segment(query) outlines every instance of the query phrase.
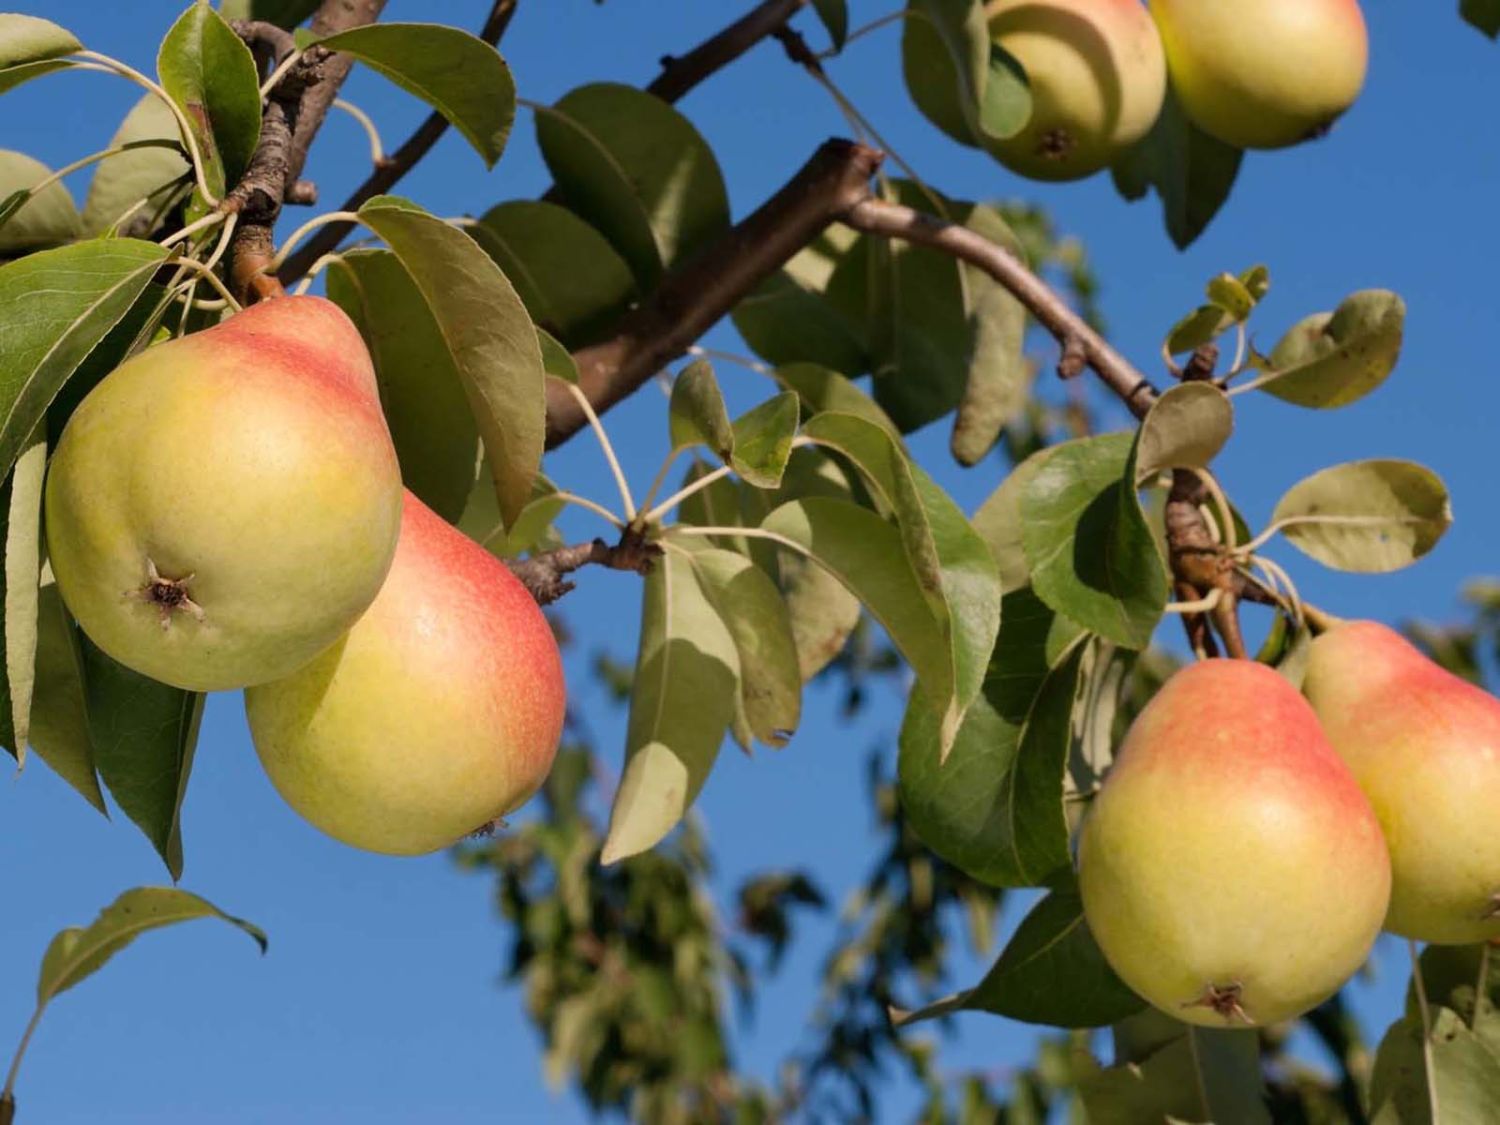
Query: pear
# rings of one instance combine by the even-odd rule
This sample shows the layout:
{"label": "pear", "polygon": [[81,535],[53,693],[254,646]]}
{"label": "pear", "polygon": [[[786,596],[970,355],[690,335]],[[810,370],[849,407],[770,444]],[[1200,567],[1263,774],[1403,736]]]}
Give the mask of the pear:
{"label": "pear", "polygon": [[1368,62],[1368,37],[1364,19],[1356,0],[1257,0],[1253,3],[1231,3],[1226,0],[1151,0],[1150,7],[1161,33],[1174,92],[1187,116],[1206,132],[1236,147],[1263,149],[1284,147],[1322,135],[1355,101],[1363,86]]}
{"label": "pear", "polygon": [[1148,13],[1137,0],[990,0],[985,8],[992,40],[1023,67],[1032,99],[1031,119],[1016,136],[987,142],[987,149],[1004,165],[1022,176],[1045,181],[1075,180],[1103,170],[1151,129],[1162,108],[1168,75],[1161,41]]}
{"label": "pear", "polygon": [[266,772],[284,799],[311,824],[344,843],[375,852],[409,856],[435,851],[494,824],[527,800],[540,787],[552,765],[565,718],[566,696],[559,651],[550,626],[528,592],[503,563],[449,525],[408,492],[396,556],[380,595],[347,636],[305,667],[285,678],[246,689],[245,700],[251,736]]}
{"label": "pear", "polygon": [[45,485],[46,542],[60,595],[86,634],[111,657],[149,677],[193,691],[231,689],[284,676],[316,656],[349,628],[377,595],[394,553],[401,515],[401,484],[396,454],[381,411],[372,363],[358,332],[338,306],[317,297],[288,297],[257,304],[208,330],[148,348],[109,373],[83,400],[64,427]]}
{"label": "pear", "polygon": [[1341,622],[1312,641],[1304,688],[1333,746],[1348,762],[1381,821],[1391,854],[1394,887],[1386,927],[1402,936],[1432,943],[1473,943],[1500,936],[1500,834],[1494,819],[1500,807],[1500,700],[1436,665],[1391,628],[1369,621]]}
{"label": "pear", "polygon": [[1382,925],[1390,892],[1390,864],[1378,822],[1347,766],[1331,748],[1306,700],[1280,674],[1254,661],[1211,659],[1175,673],[1135,720],[1083,824],[1079,852],[1079,879],[1086,920],[1107,960],[1126,984],[1164,1013],[1204,1026],[1265,1025],[1296,1017],[1334,993],[1364,962]]}

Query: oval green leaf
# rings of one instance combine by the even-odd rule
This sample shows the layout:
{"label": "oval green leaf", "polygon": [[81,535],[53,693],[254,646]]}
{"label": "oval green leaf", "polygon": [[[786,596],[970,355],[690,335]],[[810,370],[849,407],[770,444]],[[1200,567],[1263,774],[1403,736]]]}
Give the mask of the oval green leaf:
{"label": "oval green leaf", "polygon": [[1165,470],[1175,468],[1207,468],[1232,435],[1234,419],[1230,398],[1218,387],[1206,382],[1189,382],[1170,387],[1152,407],[1141,427],[1137,453],[1136,479],[1140,482],[1149,480]]}
{"label": "oval green leaf", "polygon": [[111,148],[151,141],[167,143],[133,148],[98,163],[91,181],[82,216],[83,230],[90,235],[101,234],[120,225],[119,233],[145,236],[157,227],[155,219],[174,195],[173,188],[185,188],[192,168],[182,152],[179,129],[170,108],[155,94],[147,94],[129,111],[109,143]]}
{"label": "oval green leaf", "polygon": [[49,582],[39,591],[34,695],[31,710],[30,737],[32,749],[52,769],[101,813],[108,816],[98,777],[88,725],[81,654],[77,632],[54,583]]}
{"label": "oval green leaf", "polygon": [[82,225],[80,215],[68,190],[61,182],[54,182],[33,195],[31,189],[51,175],[51,169],[23,153],[0,149],[0,257],[18,257],[33,250],[71,241],[81,235]]}
{"label": "oval green leaf", "polygon": [[1256,384],[1269,394],[1300,406],[1327,409],[1344,406],[1369,394],[1387,379],[1397,363],[1403,341],[1405,304],[1397,294],[1383,290],[1360,291],[1346,298],[1334,312],[1311,315],[1292,328],[1277,345],[1266,362],[1270,369]]}
{"label": "oval green leaf", "polygon": [[0,13],[0,69],[57,59],[83,49],[81,42],[69,32],[55,23],[38,17],[13,13]]}
{"label": "oval green leaf", "polygon": [[205,172],[209,187],[222,197],[225,187],[238,183],[256,149],[261,127],[261,105],[258,70],[248,47],[217,12],[207,4],[197,3],[188,8],[169,30],[159,50],[157,65],[163,87],[185,114],[207,166]]}

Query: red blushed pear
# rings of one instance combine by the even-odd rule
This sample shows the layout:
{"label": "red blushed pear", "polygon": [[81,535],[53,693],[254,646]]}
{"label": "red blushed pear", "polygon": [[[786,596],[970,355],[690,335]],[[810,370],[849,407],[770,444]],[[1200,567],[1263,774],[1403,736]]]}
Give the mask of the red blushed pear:
{"label": "red blushed pear", "polygon": [[1019,62],[1025,71],[1032,100],[1032,116],[1019,135],[987,144],[988,150],[1004,165],[1022,176],[1045,181],[1075,180],[1101,171],[1150,130],[1163,106],[1167,70],[1160,39],[1147,11],[1135,0],[990,0],[985,9],[992,40]]}
{"label": "red blushed pear", "polygon": [[376,597],[394,553],[401,515],[400,468],[381,409],[371,360],[356,329],[338,307],[318,297],[288,297],[257,304],[209,330],[147,348],[109,374],[87,395],[67,423],[50,466],[45,495],[47,547],[62,598],[89,638],[114,659],[155,679],[193,690],[231,689],[283,676],[311,659],[345,632]]}
{"label": "red blushed pear", "polygon": [[377,599],[343,639],[294,675],[244,692],[250,731],[260,759],[275,787],[298,813],[330,836],[356,847],[387,854],[419,855],[443,848],[511,813],[539,788],[552,766],[564,722],[566,699],[560,656],[551,628],[528,592],[504,564],[449,525],[408,492],[395,560]]}
{"label": "red blushed pear", "polygon": [[1441,668],[1389,627],[1374,622],[1356,621],[1338,624],[1312,643],[1304,687],[1334,747],[1348,762],[1379,817],[1390,848],[1394,879],[1387,928],[1403,936],[1433,943],[1474,943],[1500,935],[1500,700]]}
{"label": "red blushed pear", "polygon": [[1253,3],[1235,3],[1230,0],[1151,0],[1150,7],[1160,31],[1175,93],[1186,115],[1205,131],[1223,141],[1242,148],[1268,149],[1287,146],[1322,135],[1355,101],[1363,85],[1368,61],[1368,37],[1364,19],[1356,0],[1257,0]]}
{"label": "red blushed pear", "polygon": [[1159,1009],[1181,1020],[1206,1026],[1265,1025],[1298,1016],[1334,993],[1364,962],[1382,925],[1390,893],[1390,865],[1378,821],[1349,770],[1329,744],[1306,700],[1279,674],[1255,661],[1214,659],[1192,665],[1175,674],[1135,720],[1083,824],[1079,854],[1079,878],[1086,919],[1105,956],[1126,984]]}

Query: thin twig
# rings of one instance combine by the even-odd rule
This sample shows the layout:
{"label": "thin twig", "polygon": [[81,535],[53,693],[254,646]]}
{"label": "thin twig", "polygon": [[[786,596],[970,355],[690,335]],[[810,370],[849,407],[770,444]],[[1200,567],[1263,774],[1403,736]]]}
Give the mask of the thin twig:
{"label": "thin twig", "polygon": [[802,7],[806,0],[765,0],[743,17],[680,57],[667,56],[661,60],[662,72],[644,89],[667,102],[675,102],[703,81],[739,57],[762,40],[776,32]]}
{"label": "thin twig", "polygon": [[508,560],[507,565],[539,605],[548,605],[575,587],[565,576],[587,565],[597,565],[612,569],[647,574],[661,554],[661,547],[647,540],[637,531],[627,530],[614,547],[597,538],[590,543],[570,546],[532,556],[524,560]]}

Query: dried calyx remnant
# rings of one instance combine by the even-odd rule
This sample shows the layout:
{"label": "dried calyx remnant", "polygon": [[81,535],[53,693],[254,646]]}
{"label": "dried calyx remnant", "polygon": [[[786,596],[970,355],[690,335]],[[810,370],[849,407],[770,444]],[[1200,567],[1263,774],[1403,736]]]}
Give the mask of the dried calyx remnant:
{"label": "dried calyx remnant", "polygon": [[1213,984],[1206,985],[1203,994],[1195,1000],[1186,1002],[1181,1006],[1185,1008],[1198,1007],[1208,1007],[1228,1021],[1238,1021],[1251,1026],[1254,1022],[1247,1014],[1241,1004],[1242,984],[1237,981],[1224,986]]}
{"label": "dried calyx remnant", "polygon": [[158,608],[162,630],[169,630],[174,612],[183,610],[201,622],[204,618],[204,611],[190,596],[188,585],[196,575],[192,572],[177,578],[164,577],[159,571],[154,561],[148,557],[146,561],[147,581],[136,590],[127,591],[126,596],[138,599]]}

